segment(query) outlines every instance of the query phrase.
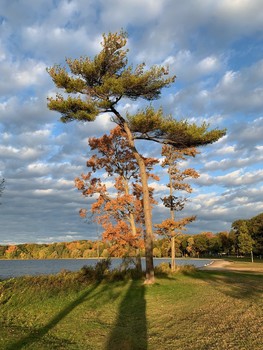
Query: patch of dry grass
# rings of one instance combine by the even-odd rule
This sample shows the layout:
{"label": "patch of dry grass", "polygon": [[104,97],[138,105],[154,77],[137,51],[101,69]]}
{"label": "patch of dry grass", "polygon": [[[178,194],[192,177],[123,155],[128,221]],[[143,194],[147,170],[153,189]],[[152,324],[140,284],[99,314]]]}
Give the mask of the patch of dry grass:
{"label": "patch of dry grass", "polygon": [[212,272],[205,271],[185,276],[179,276],[172,281],[163,280],[161,286],[153,286],[156,292],[149,295],[148,305],[149,321],[149,349],[168,349],[172,347],[179,350],[189,349],[193,350],[208,349],[222,350],[227,349],[260,349],[263,338],[263,319],[262,312],[263,306],[262,295],[263,291],[262,276],[247,275],[238,273],[228,273],[217,271]]}

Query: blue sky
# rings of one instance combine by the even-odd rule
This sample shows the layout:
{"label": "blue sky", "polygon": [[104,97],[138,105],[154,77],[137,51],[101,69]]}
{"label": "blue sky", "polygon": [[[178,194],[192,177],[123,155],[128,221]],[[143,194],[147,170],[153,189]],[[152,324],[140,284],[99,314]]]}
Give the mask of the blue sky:
{"label": "blue sky", "polygon": [[[230,229],[233,221],[240,218],[249,218],[263,211],[262,161],[263,157],[263,13],[261,0],[106,0],[37,0],[1,0],[0,19],[0,176],[6,178],[6,189],[1,199],[0,216],[0,244],[31,242],[69,241],[76,239],[95,239],[100,232],[99,228],[80,219],[78,215],[79,208],[90,205],[91,200],[83,198],[74,187],[74,178],[87,171],[85,164],[90,153],[87,140],[92,136],[100,136],[109,131],[112,126],[108,116],[101,116],[93,123],[86,124],[74,123],[64,125],[59,122],[59,115],[47,109],[46,98],[56,91],[45,68],[57,64],[64,64],[65,57],[77,58],[83,55],[92,57],[99,52],[102,33],[118,31],[122,28],[128,32],[129,62],[135,65],[144,61],[148,67],[155,64],[169,65],[171,73],[177,76],[175,84],[164,91],[161,99],[155,102],[156,107],[162,106],[165,112],[177,118],[186,118],[197,123],[208,122],[212,127],[227,128],[227,135],[215,144],[200,149],[200,154],[193,160],[182,163],[182,167],[193,167],[200,172],[200,178],[192,182],[194,190],[182,215],[197,215],[197,220],[189,226],[188,233],[208,231],[217,232]],[[120,111],[128,110],[133,113],[144,105],[142,101],[127,101],[120,104]],[[159,147],[143,143],[139,147],[145,155],[159,156]],[[155,209],[154,216],[156,223],[167,217],[167,209],[159,205]],[[165,195],[164,177],[162,182],[154,183],[156,198]]]}

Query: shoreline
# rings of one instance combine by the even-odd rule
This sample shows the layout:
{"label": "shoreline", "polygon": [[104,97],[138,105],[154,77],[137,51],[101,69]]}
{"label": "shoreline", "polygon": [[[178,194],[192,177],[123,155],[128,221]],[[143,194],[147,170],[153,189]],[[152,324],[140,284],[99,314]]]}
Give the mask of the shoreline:
{"label": "shoreline", "polygon": [[229,269],[229,265],[231,265],[231,262],[219,259],[213,259],[213,261],[209,264],[199,269],[206,270],[206,269],[210,270],[212,269],[215,270],[220,270]]}
{"label": "shoreline", "polygon": [[[105,257],[88,257],[86,258],[80,257],[76,258],[30,258],[26,259],[16,258],[8,259],[4,258],[0,258],[0,261],[15,261],[13,260],[19,261],[40,260],[44,261],[51,260],[100,260],[106,260],[109,258]],[[210,260],[214,261],[216,259],[208,258],[202,258],[182,257],[178,257],[174,259],[177,260],[198,260],[196,261],[203,260]],[[165,260],[163,259],[171,260],[171,257],[164,257],[158,258],[160,257],[155,257],[152,259],[157,260]],[[109,257],[111,260],[122,259],[121,257]],[[136,257],[131,257],[129,258],[133,259]],[[145,256],[143,256],[142,259],[145,259]]]}
{"label": "shoreline", "polygon": [[244,263],[240,262],[233,261],[229,261],[218,259],[214,259],[211,264],[205,266],[200,268],[200,270],[215,271],[228,271],[249,272],[258,273],[262,274],[263,272],[263,264],[260,264],[260,266],[256,263],[249,262],[245,265]]}

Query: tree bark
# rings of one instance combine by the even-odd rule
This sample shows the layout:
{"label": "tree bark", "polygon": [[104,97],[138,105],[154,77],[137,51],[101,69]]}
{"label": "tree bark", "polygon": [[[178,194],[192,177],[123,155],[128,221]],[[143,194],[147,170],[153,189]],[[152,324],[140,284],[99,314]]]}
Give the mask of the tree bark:
{"label": "tree bark", "polygon": [[146,275],[146,279],[145,283],[148,284],[154,283],[154,276],[153,253],[153,244],[152,221],[152,211],[150,201],[150,197],[148,187],[148,179],[145,166],[144,161],[137,152],[136,158],[138,162],[139,166],[143,192],[143,204],[145,223],[145,241]]}
{"label": "tree bark", "polygon": [[110,107],[112,111],[118,119],[121,125],[127,136],[130,147],[133,153],[139,167],[142,187],[143,197],[143,206],[145,225],[145,248],[146,270],[146,275],[145,284],[153,284],[155,280],[154,277],[153,251],[153,242],[152,219],[152,211],[151,207],[149,191],[148,186],[148,178],[146,168],[144,161],[142,157],[136,149],[134,139],[131,131],[126,121],[114,107]]}
{"label": "tree bark", "polygon": [[[136,248],[136,269],[138,273],[142,273],[142,268],[140,252],[139,248]],[[137,232],[136,227],[134,215],[131,211],[129,214],[129,220],[131,228],[131,229],[133,236],[136,236]],[[126,195],[129,195],[129,188],[127,179],[123,178],[123,179],[125,186],[125,191]]]}
{"label": "tree bark", "polygon": [[[171,269],[174,273],[176,267],[175,260],[175,232],[174,229],[172,233],[171,231],[171,265]],[[170,198],[172,198],[173,192],[172,181],[171,174],[169,174],[170,192]],[[173,221],[175,220],[175,217],[174,210],[171,206],[170,211],[170,216]]]}
{"label": "tree bark", "polygon": [[139,166],[141,179],[143,195],[143,206],[145,222],[145,238],[146,272],[146,278],[145,283],[150,284],[154,283],[154,276],[153,253],[153,244],[152,221],[152,213],[150,201],[150,197],[148,187],[148,179],[145,164],[143,159],[136,149],[132,135],[127,123],[124,123],[123,127],[128,137],[129,142],[135,158]]}
{"label": "tree bark", "polygon": [[175,238],[176,237],[172,236],[171,241],[171,269],[174,273],[176,265],[175,262]]}

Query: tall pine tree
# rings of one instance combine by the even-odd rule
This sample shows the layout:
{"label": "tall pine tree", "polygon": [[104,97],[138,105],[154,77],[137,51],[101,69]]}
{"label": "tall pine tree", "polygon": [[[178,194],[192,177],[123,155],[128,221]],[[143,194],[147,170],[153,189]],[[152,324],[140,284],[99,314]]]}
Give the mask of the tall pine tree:
{"label": "tall pine tree", "polygon": [[208,126],[205,122],[200,126],[183,121],[178,121],[171,116],[164,116],[162,109],[156,110],[151,106],[132,115],[127,113],[126,115],[121,114],[118,108],[119,102],[125,98],[136,100],[140,98],[150,101],[160,98],[162,88],[172,85],[175,80],[175,76],[169,77],[167,68],[154,66],[146,70],[144,63],[138,65],[134,68],[128,65],[126,44],[127,40],[127,34],[121,31],[120,33],[103,34],[102,51],[92,59],[88,57],[81,57],[77,59],[66,59],[69,70],[59,65],[54,66],[47,69],[56,86],[63,91],[63,95],[59,94],[54,98],[48,98],[48,105],[49,109],[60,112],[62,122],[69,122],[75,120],[86,122],[94,121],[99,114],[110,113],[114,121],[126,133],[130,147],[139,166],[143,192],[143,205],[145,221],[146,283],[154,283],[153,250],[152,214],[148,184],[148,179],[144,159],[136,147],[135,140],[140,139],[172,145],[177,148],[195,147],[212,143],[216,141],[225,134],[225,131],[216,129],[208,131]]}

